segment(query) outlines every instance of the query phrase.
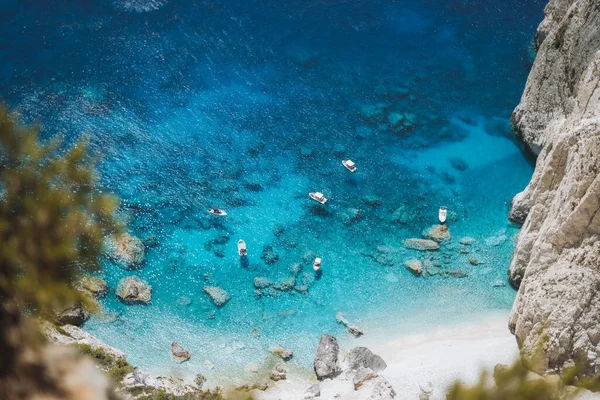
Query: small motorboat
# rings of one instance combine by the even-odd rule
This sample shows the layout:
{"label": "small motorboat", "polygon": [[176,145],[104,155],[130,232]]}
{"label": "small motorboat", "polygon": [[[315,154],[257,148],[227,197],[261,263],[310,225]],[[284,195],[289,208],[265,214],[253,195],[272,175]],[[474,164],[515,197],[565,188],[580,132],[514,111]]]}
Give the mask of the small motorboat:
{"label": "small motorboat", "polygon": [[443,206],[439,208],[438,216],[441,224],[445,224],[447,217],[447,208]]}
{"label": "small motorboat", "polygon": [[309,194],[310,198],[311,198],[321,204],[325,204],[327,201],[327,200],[322,193],[318,192],[310,192]]}
{"label": "small motorboat", "polygon": [[244,257],[247,256],[247,249],[246,244],[244,240],[240,239],[238,242],[237,246],[238,248],[238,253],[240,257]]}
{"label": "small motorboat", "polygon": [[319,271],[321,267],[322,259],[320,258],[315,258],[313,266],[313,268],[315,271]]}
{"label": "small motorboat", "polygon": [[343,160],[342,162],[343,166],[351,172],[356,172],[357,169],[354,162],[350,160]]}
{"label": "small motorboat", "polygon": [[217,207],[213,207],[208,210],[209,212],[210,213],[219,216],[226,216],[227,214],[225,211]]}

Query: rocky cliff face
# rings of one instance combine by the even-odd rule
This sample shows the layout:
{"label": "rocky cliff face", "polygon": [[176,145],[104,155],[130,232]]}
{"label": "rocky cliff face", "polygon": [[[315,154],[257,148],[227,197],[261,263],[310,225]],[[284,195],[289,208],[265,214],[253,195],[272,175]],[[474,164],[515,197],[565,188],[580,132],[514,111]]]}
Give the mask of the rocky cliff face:
{"label": "rocky cliff face", "polygon": [[559,370],[576,362],[584,366],[587,373],[600,372],[600,84],[600,2],[596,0],[550,0],[535,39],[538,53],[521,100],[512,117],[513,126],[528,148],[538,155],[534,176],[525,190],[513,199],[509,218],[524,225],[517,240],[509,272],[509,280],[518,290],[509,325],[527,355],[542,347],[546,356],[544,368]]}

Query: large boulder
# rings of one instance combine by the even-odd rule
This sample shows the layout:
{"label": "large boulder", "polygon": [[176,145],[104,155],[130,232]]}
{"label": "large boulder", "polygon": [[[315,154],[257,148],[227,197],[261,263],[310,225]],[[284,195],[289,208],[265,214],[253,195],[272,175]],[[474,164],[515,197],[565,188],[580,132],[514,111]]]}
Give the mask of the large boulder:
{"label": "large boulder", "polygon": [[171,345],[171,353],[174,360],[181,363],[182,362],[186,361],[190,358],[190,354],[188,350],[184,349],[178,342],[173,342]]}
{"label": "large boulder", "polygon": [[105,255],[116,262],[120,266],[129,270],[138,268],[145,262],[145,250],[142,240],[127,233],[122,233],[109,236],[105,240],[104,247]]}
{"label": "large boulder", "polygon": [[89,314],[82,305],[78,305],[66,309],[59,313],[56,318],[56,322],[60,325],[67,325],[82,326],[85,321],[89,318]]}
{"label": "large boulder", "polygon": [[96,298],[96,299],[104,297],[108,292],[108,287],[107,282],[100,278],[96,277],[84,276],[86,277],[81,278],[77,285],[77,289],[85,295],[91,298]]}
{"label": "large boulder", "polygon": [[379,356],[375,354],[365,347],[356,347],[350,351],[348,362],[349,368],[352,370],[358,370],[362,367],[363,368],[369,368],[376,372],[380,372],[387,368],[387,365],[383,359]]}
{"label": "large boulder", "polygon": [[151,302],[152,294],[152,289],[150,285],[135,275],[129,276],[122,279],[118,282],[116,290],[116,295],[119,300],[126,304],[147,304]]}
{"label": "large boulder", "polygon": [[521,220],[526,215],[515,245],[509,272],[509,282],[518,289],[509,324],[525,356],[531,356],[542,351],[540,370],[559,371],[576,364],[583,375],[597,375],[600,371],[600,304],[598,297],[600,282],[600,131],[600,73],[600,17],[597,0],[550,0],[545,10],[545,17],[538,30],[536,38],[538,52],[521,101],[512,116],[512,123],[518,135],[537,157],[535,172],[526,189],[515,198],[512,207],[512,219]]}
{"label": "large boulder", "polygon": [[212,302],[218,307],[222,307],[230,300],[230,296],[228,292],[221,288],[213,286],[204,286],[203,290],[209,297]]}
{"label": "large boulder", "polygon": [[442,242],[451,238],[451,236],[448,227],[444,224],[437,224],[439,225],[434,225],[430,227],[423,230],[422,235],[425,239],[426,238],[433,240],[437,242]]}
{"label": "large boulder", "polygon": [[356,372],[354,376],[353,381],[354,389],[357,390],[361,387],[368,381],[373,379],[379,376],[372,370],[370,368],[360,367]]}
{"label": "large boulder", "polygon": [[338,364],[339,346],[335,337],[325,334],[324,333],[321,337],[314,361],[314,370],[318,380],[322,380],[334,378],[336,376],[341,372]]}

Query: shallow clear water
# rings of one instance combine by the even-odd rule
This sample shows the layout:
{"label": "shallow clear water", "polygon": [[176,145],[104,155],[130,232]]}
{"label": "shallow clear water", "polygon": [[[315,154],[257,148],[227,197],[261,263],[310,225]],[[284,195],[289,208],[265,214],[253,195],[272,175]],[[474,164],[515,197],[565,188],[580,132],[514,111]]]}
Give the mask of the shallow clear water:
{"label": "shallow clear water", "polygon": [[[483,313],[511,308],[514,290],[491,285],[505,279],[516,229],[507,223],[508,201],[527,184],[533,169],[511,137],[508,118],[521,93],[531,63],[530,42],[545,1],[440,1],[216,1],[118,0],[83,6],[56,2],[23,5],[4,0],[0,5],[2,42],[0,49],[0,95],[21,113],[24,121],[42,121],[44,135],[59,133],[70,142],[89,132],[94,150],[101,154],[101,184],[122,197],[123,213],[132,233],[142,238],[157,237],[159,246],[147,249],[147,264],[135,273],[153,285],[153,303],[148,306],[124,306],[111,293],[102,304],[119,318],[92,318],[85,329],[126,352],[131,363],[155,373],[189,376],[201,371],[213,383],[246,378],[245,365],[264,361],[269,347],[278,343],[295,351],[295,366],[308,370],[321,332],[335,334],[346,344],[358,343],[334,320],[338,310],[369,335],[402,335],[475,319]],[[314,280],[311,264],[314,254],[323,257],[323,274],[306,293],[282,292],[276,297],[255,297],[253,278],[285,279],[294,263],[305,265],[299,279]],[[438,206],[447,205],[452,215],[449,225],[453,239],[438,252],[426,254],[403,249],[402,239],[420,236],[423,229],[437,222]],[[442,270],[462,270],[468,277],[414,277],[402,264],[410,257],[439,259]],[[217,310],[201,291],[208,282],[230,291],[231,302]],[[175,339],[191,351],[192,359],[178,366],[170,358],[169,345]],[[130,274],[105,259],[103,275],[113,290],[119,279]],[[248,265],[241,265],[235,246],[240,237],[248,243]],[[391,223],[393,212],[402,205],[412,217],[407,224]],[[279,260],[269,266],[260,258],[264,246],[271,245]],[[330,201],[321,207],[307,197],[309,191],[322,191]],[[469,254],[460,254],[459,237],[477,238]],[[206,208],[218,204],[230,214],[221,219],[209,215]],[[352,175],[340,165],[343,158],[355,160],[359,171]],[[404,128],[396,127],[397,112],[414,121]],[[210,245],[212,239],[224,234],[230,239],[220,247]],[[363,199],[375,195],[380,205],[372,208]],[[360,221],[351,221],[352,209],[360,209]],[[468,264],[469,256],[483,261],[478,267]],[[181,295],[193,301],[187,307],[179,303]],[[210,360],[216,367],[209,370],[203,361]]]}

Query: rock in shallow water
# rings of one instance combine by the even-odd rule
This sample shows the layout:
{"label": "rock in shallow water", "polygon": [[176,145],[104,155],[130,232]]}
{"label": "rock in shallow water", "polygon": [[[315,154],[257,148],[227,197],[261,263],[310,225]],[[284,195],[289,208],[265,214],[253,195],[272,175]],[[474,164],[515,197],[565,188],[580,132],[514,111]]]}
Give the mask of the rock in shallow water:
{"label": "rock in shallow water", "polygon": [[447,226],[443,224],[439,225],[434,225],[426,229],[422,232],[422,236],[426,238],[431,239],[437,242],[442,242],[450,239],[451,237],[449,230]]}
{"label": "rock in shallow water", "polygon": [[270,349],[271,353],[279,357],[285,361],[287,361],[291,360],[293,356],[293,352],[291,350],[284,348],[280,346],[277,346]]}
{"label": "rock in shallow water", "polygon": [[409,259],[404,261],[404,264],[408,270],[412,272],[413,274],[418,276],[421,275],[422,271],[422,262],[416,259]]}
{"label": "rock in shallow water", "polygon": [[230,300],[230,296],[228,292],[221,288],[214,286],[204,286],[203,290],[209,297],[212,302],[218,307],[222,307]]}
{"label": "rock in shallow water", "polygon": [[152,296],[152,289],[150,285],[135,275],[121,279],[119,282],[116,289],[116,294],[119,300],[126,304],[146,304],[150,303]]}
{"label": "rock in shallow water", "polygon": [[174,360],[181,363],[182,362],[186,361],[190,358],[190,354],[188,350],[184,349],[178,342],[173,342],[171,345],[171,353],[173,357]]}
{"label": "rock in shallow water", "polygon": [[95,277],[88,277],[86,276],[81,279],[78,284],[77,287],[81,292],[91,298],[103,298],[108,292],[108,287],[107,283],[103,279]]}
{"label": "rock in shallow water", "polygon": [[434,251],[439,250],[439,245],[436,241],[428,239],[412,238],[406,239],[403,243],[404,247],[411,250],[426,251]]}
{"label": "rock in shallow water", "polygon": [[112,235],[105,239],[104,248],[105,254],[111,259],[124,268],[128,270],[138,268],[145,262],[145,252],[143,242],[138,238],[127,233],[122,233],[124,234]]}

